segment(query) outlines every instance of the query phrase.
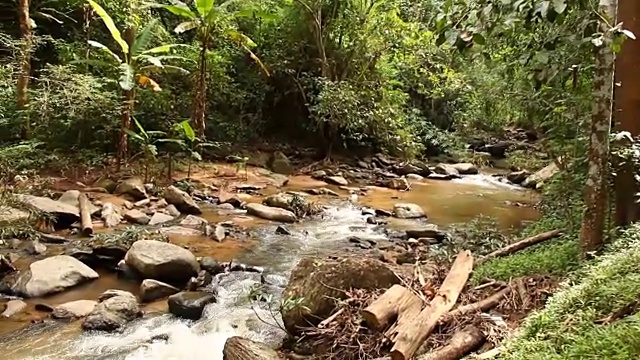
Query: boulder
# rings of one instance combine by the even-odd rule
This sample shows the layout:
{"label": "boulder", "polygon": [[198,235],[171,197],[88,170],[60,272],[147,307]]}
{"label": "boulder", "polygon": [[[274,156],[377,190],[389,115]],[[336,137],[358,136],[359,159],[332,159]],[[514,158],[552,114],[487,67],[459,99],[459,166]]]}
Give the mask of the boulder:
{"label": "boulder", "polygon": [[256,203],[250,203],[246,205],[248,214],[269,220],[283,222],[295,222],[297,219],[296,215],[292,212],[281,208],[271,207]]}
{"label": "boulder", "polygon": [[[75,207],[79,207],[79,197],[81,193],[79,190],[69,190],[64,193],[61,196],[58,200],[59,201]],[[89,211],[91,215],[100,213],[100,208],[89,202]]]}
{"label": "boulder", "polygon": [[223,225],[217,224],[213,226],[207,226],[205,231],[205,235],[209,237],[210,237],[216,241],[221,242],[226,238],[226,229],[222,226]]}
{"label": "boulder", "polygon": [[434,171],[436,174],[448,176],[450,178],[456,178],[460,177],[460,174],[456,168],[453,165],[441,163],[434,168]]}
{"label": "boulder", "polygon": [[221,273],[225,272],[225,266],[214,259],[210,257],[204,257],[199,260],[199,261],[201,268],[209,273],[214,276]]}
{"label": "boulder", "polygon": [[90,314],[94,309],[98,303],[98,302],[91,300],[78,300],[65,303],[57,306],[53,308],[52,317],[56,319],[72,319],[84,317]]}
{"label": "boulder", "polygon": [[172,295],[168,299],[169,312],[179,317],[192,320],[196,320],[200,319],[206,306],[207,305],[216,301],[215,295],[204,292],[194,291],[188,291],[186,292],[182,292]]}
{"label": "boulder", "polygon": [[381,181],[381,185],[388,188],[396,190],[404,190],[402,191],[408,190],[411,188],[406,178],[402,177],[403,178],[395,178],[383,180]]}
{"label": "boulder", "polygon": [[530,175],[529,171],[523,170],[519,170],[521,171],[516,171],[512,172],[507,175],[507,180],[512,183],[518,185],[525,181]]}
{"label": "boulder", "polygon": [[141,282],[140,288],[140,297],[142,302],[149,302],[172,295],[178,293],[180,290],[177,288],[168,284],[156,280],[150,279],[146,279]]}
{"label": "boulder", "polygon": [[202,236],[203,234],[202,230],[178,226],[171,226],[169,227],[164,227],[159,229],[158,232],[164,235],[168,235],[189,236]]}
{"label": "boulder", "polygon": [[158,225],[166,223],[171,221],[175,219],[173,216],[158,212],[154,213],[149,222],[149,225]]}
{"label": "boulder", "polygon": [[24,220],[28,219],[30,216],[29,212],[22,210],[5,206],[0,206],[0,223],[17,221]]}
{"label": "boulder", "polygon": [[32,240],[27,244],[26,249],[27,252],[32,255],[40,255],[45,253],[47,249],[47,247],[38,240]]}
{"label": "boulder", "polygon": [[24,301],[15,299],[17,300],[11,300],[6,303],[6,307],[4,311],[0,315],[0,317],[5,318],[9,318],[23,311],[27,308],[27,304]]}
{"label": "boulder", "polygon": [[407,174],[406,176],[407,180],[410,180],[419,181],[424,179],[424,177],[420,175],[416,174]]}
{"label": "boulder", "polygon": [[145,278],[182,284],[198,273],[200,269],[195,256],[189,251],[179,246],[173,244],[152,240],[139,240],[134,243],[126,254],[125,259],[126,264],[139,273]]}
{"label": "boulder", "polygon": [[146,190],[143,181],[137,177],[133,177],[128,179],[122,180],[115,189],[115,193],[119,195],[128,195],[132,197],[136,200],[141,200],[147,198]]}
{"label": "boulder", "polygon": [[349,183],[348,182],[344,177],[340,176],[328,176],[323,179],[328,183],[340,186],[348,186]]}
{"label": "boulder", "polygon": [[131,223],[135,224],[146,225],[150,222],[150,218],[146,214],[141,211],[136,209],[131,209],[133,210],[128,210],[124,215],[124,219]]}
{"label": "boulder", "polygon": [[322,180],[328,175],[326,171],[324,170],[317,170],[313,172],[309,175],[314,179],[319,180]]}
{"label": "boulder", "polygon": [[508,141],[500,141],[494,144],[486,145],[477,148],[477,151],[489,153],[492,157],[497,158],[506,158],[506,153],[512,145],[512,142]]}
{"label": "boulder", "polygon": [[151,203],[151,199],[147,198],[148,199],[143,199],[138,201],[133,204],[134,208],[138,208],[145,207]]}
{"label": "boulder", "polygon": [[167,214],[173,216],[174,218],[177,217],[181,216],[181,214],[179,210],[174,206],[176,205],[169,204],[164,210]]}
{"label": "boulder", "polygon": [[279,151],[275,151],[273,155],[269,162],[271,170],[278,174],[289,175],[293,173],[294,169],[286,155]]}
{"label": "boulder", "polygon": [[526,178],[521,184],[523,187],[532,188],[540,188],[545,181],[547,181],[560,171],[556,163],[552,163],[547,166]]}
{"label": "boulder", "polygon": [[449,165],[454,168],[460,175],[472,175],[477,174],[479,173],[478,169],[474,164],[470,163],[457,163],[455,164]]}
{"label": "boulder", "polygon": [[406,234],[408,238],[412,238],[416,239],[423,238],[432,238],[440,240],[444,239],[446,237],[446,233],[440,230],[437,225],[433,224],[428,224],[421,227],[406,230]]}
{"label": "boulder", "polygon": [[330,315],[336,306],[335,299],[346,299],[345,291],[352,289],[386,289],[401,281],[394,272],[383,263],[378,260],[360,257],[348,257],[336,260],[331,258],[306,257],[301,260],[292,272],[282,298],[303,298],[303,303],[299,306],[282,309],[283,320],[287,330],[292,334],[299,333],[301,327],[307,327],[311,324],[317,324]]}
{"label": "boulder", "polygon": [[279,360],[283,359],[275,350],[264,344],[240,337],[235,336],[227,339],[223,349],[223,360]]}
{"label": "boulder", "polygon": [[79,211],[78,207],[48,198],[22,194],[16,196],[17,199],[26,205],[32,206],[42,212],[55,216],[58,223],[71,224],[79,220]]}
{"label": "boulder", "polygon": [[113,331],[120,329],[129,322],[142,315],[136,299],[134,295],[125,291],[118,290],[114,291],[109,290],[100,297],[100,301],[86,317],[82,324],[82,328],[86,330]]}
{"label": "boulder", "polygon": [[182,213],[198,215],[202,213],[201,209],[199,207],[189,194],[183,191],[172,185],[164,189],[163,196],[168,203],[173,205]]}
{"label": "boulder", "polygon": [[421,218],[426,217],[424,210],[419,206],[415,204],[407,203],[400,203],[394,205],[393,212],[393,216],[397,218],[404,219]]}
{"label": "boulder", "polygon": [[108,178],[100,178],[92,185],[95,187],[104,188],[108,193],[112,193],[116,190],[117,186],[116,182]]}
{"label": "boulder", "polygon": [[396,168],[395,172],[399,175],[404,176],[410,174],[418,174],[423,170],[419,167],[411,163],[406,163]]}
{"label": "boulder", "polygon": [[208,221],[200,217],[192,215],[187,215],[184,219],[180,221],[180,225],[185,227],[189,227],[199,229],[201,229],[208,225]]}
{"label": "boulder", "polygon": [[101,212],[101,217],[104,222],[106,228],[116,227],[122,220],[122,218],[114,204],[106,202],[103,206]]}
{"label": "boulder", "polygon": [[62,291],[66,289],[93,279],[97,279],[100,276],[95,271],[80,261],[71,256],[63,255],[58,255],[34,262],[30,265],[29,270],[20,275],[13,289],[17,293],[27,297],[38,297]]}

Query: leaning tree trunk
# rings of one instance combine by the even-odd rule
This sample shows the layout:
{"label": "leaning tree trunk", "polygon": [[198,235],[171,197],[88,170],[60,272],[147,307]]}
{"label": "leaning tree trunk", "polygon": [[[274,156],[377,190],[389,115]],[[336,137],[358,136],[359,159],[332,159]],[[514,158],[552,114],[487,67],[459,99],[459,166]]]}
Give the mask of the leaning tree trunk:
{"label": "leaning tree trunk", "polygon": [[[127,130],[129,130],[131,125],[131,118],[133,114],[135,95],[134,89],[129,90],[123,90],[122,98],[121,121],[121,127],[119,135],[117,163],[117,169],[119,172],[122,162],[127,162],[128,152],[128,139]],[[135,40],[136,30],[134,26],[129,26],[124,33],[124,39],[131,49]],[[126,60],[131,54],[123,54]]]}
{"label": "leaning tree trunk", "polygon": [[200,55],[198,76],[196,83],[194,98],[194,106],[192,118],[195,126],[199,136],[204,138],[206,125],[205,117],[206,109],[206,98],[207,86],[206,81],[207,61],[206,56],[207,46],[206,42],[203,42]]}
{"label": "leaning tree trunk", "polygon": [[17,84],[17,108],[23,117],[22,134],[23,138],[29,138],[31,134],[30,116],[25,112],[28,104],[28,90],[31,68],[31,54],[33,41],[30,17],[29,12],[29,0],[19,0],[18,17],[22,43],[21,46],[19,59],[20,63],[20,71]]}
{"label": "leaning tree trunk", "polygon": [[607,198],[606,185],[608,176],[607,169],[609,150],[609,136],[611,127],[614,71],[615,56],[611,47],[612,33],[609,28],[615,24],[617,0],[600,0],[598,9],[603,18],[608,20],[610,25],[603,21],[600,22],[600,29],[604,35],[604,42],[597,47],[595,55],[594,101],[590,130],[588,157],[588,172],[585,187],[585,209],[580,236],[580,244],[583,256],[591,252],[601,249],[604,242],[604,228],[607,211]]}

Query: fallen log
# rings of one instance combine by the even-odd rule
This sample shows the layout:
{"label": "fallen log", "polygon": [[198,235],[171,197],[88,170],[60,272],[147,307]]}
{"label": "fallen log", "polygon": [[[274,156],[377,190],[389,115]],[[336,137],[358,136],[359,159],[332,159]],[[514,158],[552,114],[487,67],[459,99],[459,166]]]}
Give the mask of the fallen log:
{"label": "fallen log", "polygon": [[457,360],[462,358],[471,352],[479,348],[486,340],[485,336],[481,330],[474,326],[469,326],[455,333],[452,337],[448,345],[427,354],[417,357],[417,360]]}
{"label": "fallen log", "polygon": [[412,357],[431,333],[437,324],[440,317],[444,315],[450,311],[456,303],[459,295],[467,282],[470,274],[473,268],[473,257],[469,251],[461,251],[458,255],[442,285],[435,296],[427,307],[405,325],[398,327],[392,338],[394,345],[391,351],[391,356],[392,360],[407,360]]}
{"label": "fallen log", "polygon": [[523,249],[537,244],[542,242],[556,237],[562,234],[562,230],[556,229],[554,230],[535,235],[522,240],[497,250],[483,257],[483,258],[476,262],[476,266],[490,259],[504,256],[512,254]]}
{"label": "fallen log", "polygon": [[81,221],[81,227],[82,233],[86,236],[90,236],[93,232],[93,226],[91,216],[91,205],[87,197],[84,193],[80,193],[78,197],[80,213]]}
{"label": "fallen log", "polygon": [[71,241],[71,240],[62,236],[52,234],[48,234],[40,232],[39,231],[38,235],[40,239],[40,242],[54,244],[63,244]]}
{"label": "fallen log", "polygon": [[508,295],[513,289],[509,286],[495,293],[488,297],[477,302],[459,307],[451,311],[444,316],[439,320],[439,323],[442,324],[449,322],[457,317],[467,314],[475,312],[482,312],[492,308],[499,304],[502,299]]}
{"label": "fallen log", "polygon": [[502,347],[498,347],[493,349],[477,355],[473,357],[473,359],[480,360],[485,360],[494,358],[502,353],[503,348]]}
{"label": "fallen log", "polygon": [[280,360],[282,359],[277,352],[264,344],[256,342],[240,337],[235,336],[227,339],[223,349],[223,360]]}
{"label": "fallen log", "polygon": [[366,324],[371,328],[381,330],[385,328],[399,317],[398,315],[409,309],[416,307],[421,310],[422,301],[419,297],[408,289],[400,285],[394,285],[381,296],[362,311],[362,316]]}

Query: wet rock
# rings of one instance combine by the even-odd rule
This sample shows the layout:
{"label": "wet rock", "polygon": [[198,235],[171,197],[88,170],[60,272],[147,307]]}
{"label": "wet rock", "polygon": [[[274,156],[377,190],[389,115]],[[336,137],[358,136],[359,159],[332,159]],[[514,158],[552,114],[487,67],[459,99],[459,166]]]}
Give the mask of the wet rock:
{"label": "wet rock", "polygon": [[166,223],[171,221],[175,219],[174,218],[173,216],[158,212],[154,213],[149,222],[149,225],[158,225]]}
{"label": "wet rock", "polygon": [[22,194],[15,197],[23,203],[34,207],[38,210],[56,217],[56,223],[65,225],[73,223],[79,220],[79,211],[78,207],[44,197],[40,197],[29,195],[24,195]]}
{"label": "wet rock", "polygon": [[167,227],[159,229],[158,232],[165,235],[170,235],[191,236],[202,236],[203,232],[202,231],[198,229],[190,228],[179,226],[170,226],[172,227]]}
{"label": "wet rock", "polygon": [[446,237],[446,233],[442,232],[437,225],[433,224],[428,224],[418,228],[410,229],[406,230],[406,236],[409,238],[428,238],[443,239]]}
{"label": "wet rock", "polygon": [[215,295],[203,292],[195,292],[191,291],[189,292],[182,292],[172,295],[168,299],[169,312],[179,317],[192,320],[197,320],[201,318],[204,309],[207,305],[216,301]]}
{"label": "wet rock", "polygon": [[29,242],[26,248],[26,250],[29,254],[34,255],[40,255],[45,253],[47,249],[47,247],[39,241],[38,240],[34,240]]}
{"label": "wet rock", "polygon": [[450,165],[461,175],[472,175],[477,174],[479,173],[478,169],[474,164],[470,163],[457,163]]}
{"label": "wet rock", "polygon": [[406,219],[421,218],[426,217],[424,210],[419,206],[415,204],[407,203],[400,203],[394,205],[393,214],[394,217],[402,219]]}
{"label": "wet rock", "polygon": [[433,245],[441,243],[442,239],[432,238],[426,237],[422,237],[416,239],[419,244],[426,245]]}
{"label": "wet rock", "polygon": [[309,189],[303,190],[306,192],[312,195],[325,195],[339,197],[338,193],[330,189],[326,188],[311,188],[313,189]]}
{"label": "wet rock", "polygon": [[[68,190],[62,194],[58,201],[79,208],[79,197],[81,193],[79,190]],[[89,211],[91,215],[100,213],[100,208],[89,202]]]}
{"label": "wet rock", "polygon": [[220,242],[222,242],[226,237],[226,229],[222,226],[218,224],[217,224],[213,226],[207,226],[207,230],[205,233],[206,236],[210,237],[214,240]]}
{"label": "wet rock", "polygon": [[328,175],[326,171],[322,170],[318,170],[313,172],[312,171],[311,176],[312,178],[318,180],[322,180]]}
{"label": "wet rock", "polygon": [[458,176],[454,176],[443,174],[431,173],[427,178],[427,179],[432,180],[442,180],[447,181],[460,177]]}
{"label": "wet rock", "polygon": [[494,144],[487,145],[479,147],[477,151],[489,153],[492,157],[497,158],[506,158],[506,153],[512,145],[512,142],[508,141],[501,141]]}
{"label": "wet rock", "polygon": [[97,187],[105,189],[108,193],[112,193],[116,190],[117,186],[117,183],[111,179],[103,177],[94,182],[93,187]]}
{"label": "wet rock", "polygon": [[520,170],[522,171],[516,171],[512,172],[507,175],[507,180],[512,183],[517,185],[522,183],[523,182],[530,176],[529,172],[525,170]]}
{"label": "wet rock", "polygon": [[384,217],[388,217],[393,216],[393,212],[387,210],[381,209],[375,209],[375,215],[377,216]]}
{"label": "wet rock", "polygon": [[135,208],[136,207],[139,208],[144,207],[150,204],[151,203],[151,199],[147,198],[148,199],[143,199],[138,201],[133,204]]}
{"label": "wet rock", "polygon": [[460,177],[460,173],[458,171],[453,165],[441,163],[437,165],[434,169],[435,174],[444,175],[450,178],[456,178]]}
{"label": "wet rock", "polygon": [[104,222],[106,228],[116,227],[122,221],[122,217],[113,203],[105,203],[102,208],[101,213],[101,217]]}
{"label": "wet rock", "polygon": [[126,247],[115,244],[102,244],[100,245],[95,245],[92,250],[92,254],[104,263],[115,266],[119,261],[123,260],[128,250]]}
{"label": "wet rock", "polygon": [[188,214],[198,215],[202,213],[200,209],[193,199],[185,192],[172,185],[164,189],[163,196],[169,204],[174,205],[180,212]]}
{"label": "wet rock", "polygon": [[369,224],[374,225],[378,225],[379,222],[377,220],[374,216],[369,216],[366,218],[366,222]]}
{"label": "wet rock", "polygon": [[406,163],[396,168],[395,172],[399,175],[404,176],[410,174],[417,174],[421,172],[422,170],[421,168],[411,163]]}
{"label": "wet rock", "polygon": [[90,314],[94,310],[98,303],[98,302],[91,300],[78,300],[76,301],[69,302],[56,306],[53,310],[52,317],[56,319],[74,319],[84,317]]}
{"label": "wet rock", "polygon": [[251,203],[246,205],[247,211],[248,214],[269,220],[283,222],[295,222],[297,219],[296,215],[292,212],[284,209],[266,206],[261,204],[255,203]]}
{"label": "wet rock", "polygon": [[210,257],[204,257],[200,259],[199,263],[201,268],[209,273],[213,276],[225,272],[225,266],[214,259]]}
{"label": "wet rock", "polygon": [[86,317],[82,324],[82,328],[86,330],[113,331],[120,329],[129,322],[142,315],[136,299],[134,295],[125,291],[114,291],[106,296],[102,296],[100,301]]}
{"label": "wet rock", "polygon": [[213,278],[211,274],[205,270],[201,270],[196,277],[192,277],[189,281],[186,287],[186,291],[195,291],[199,289],[204,288],[212,283]]}
{"label": "wet rock", "polygon": [[294,170],[287,156],[279,151],[275,151],[273,155],[269,161],[269,166],[273,172],[280,174],[288,175],[292,174]]}
{"label": "wet rock", "polygon": [[150,279],[146,279],[141,282],[140,288],[140,297],[142,302],[151,302],[177,293],[181,290],[173,286],[156,280]]}
{"label": "wet rock", "polygon": [[309,208],[309,202],[306,194],[279,193],[269,196],[263,200],[263,204],[270,207],[274,207],[284,209],[289,211],[294,212],[296,207],[299,208]]}
{"label": "wet rock", "polygon": [[181,212],[174,206],[176,205],[169,204],[164,210],[167,214],[174,217],[174,218],[177,217],[181,216]]}
{"label": "wet rock", "polygon": [[521,185],[528,188],[538,188],[542,187],[543,183],[551,178],[560,171],[558,167],[555,163],[551,163],[551,164],[540,170],[528,177],[524,181]]}
{"label": "wet rock", "polygon": [[125,194],[130,196],[136,200],[141,200],[147,198],[146,190],[143,181],[137,177],[133,177],[128,179],[122,180],[115,189],[115,193],[119,195],[123,195]]}
{"label": "wet rock", "polygon": [[72,249],[67,249],[64,253],[64,255],[70,256],[78,260],[84,264],[90,267],[95,267],[98,263],[97,259],[92,250],[75,248],[70,248]]}
{"label": "wet rock", "polygon": [[192,215],[187,215],[184,219],[180,221],[180,225],[185,227],[189,227],[193,228],[202,229],[207,225],[208,225],[208,221],[200,217]]}
{"label": "wet rock", "polygon": [[286,227],[280,225],[280,226],[277,227],[275,233],[278,235],[291,235],[290,229],[289,231]]}
{"label": "wet rock", "polygon": [[283,358],[273,349],[264,344],[240,337],[235,336],[227,339],[223,349],[223,360],[282,360]]}
{"label": "wet rock", "polygon": [[424,177],[420,175],[416,174],[407,174],[406,177],[409,180],[419,181],[424,179]]}
{"label": "wet rock", "polygon": [[20,300],[11,300],[6,303],[6,307],[4,311],[0,315],[0,317],[7,318],[9,318],[23,311],[27,308],[27,304],[24,301]]}
{"label": "wet rock", "polygon": [[48,304],[44,303],[36,303],[34,307],[36,311],[45,312],[49,313],[53,312],[54,308],[54,307]]}
{"label": "wet rock", "polygon": [[73,257],[65,255],[58,255],[34,262],[30,266],[28,271],[22,273],[14,286],[13,290],[18,293],[26,297],[38,297],[62,291],[66,289],[93,279],[97,279],[99,275],[89,267]]}
{"label": "wet rock", "polygon": [[350,257],[339,259],[328,258],[306,257],[301,260],[293,271],[282,298],[304,298],[302,306],[282,310],[282,315],[286,329],[292,334],[299,333],[301,327],[307,327],[311,324],[316,324],[330,315],[337,305],[334,299],[342,299],[346,297],[345,291],[352,289],[385,289],[401,281],[391,269],[378,260],[363,258]]}
{"label": "wet rock", "polygon": [[348,186],[349,183],[348,182],[344,177],[340,176],[328,176],[323,179],[328,183],[341,186]]}
{"label": "wet rock", "polygon": [[410,186],[406,178],[395,178],[391,179],[382,180],[381,185],[388,188],[398,190],[409,190]]}
{"label": "wet rock", "polygon": [[8,256],[0,255],[0,279],[6,274],[16,271],[16,269],[13,264],[13,262],[10,258],[10,256]]}
{"label": "wet rock", "polygon": [[233,204],[229,203],[222,203],[217,206],[217,209],[221,210],[225,210],[230,211],[235,210],[235,206]]}
{"label": "wet rock", "polygon": [[120,260],[122,261],[119,261],[115,269],[118,273],[118,276],[125,279],[134,280],[138,279],[139,275],[128,265],[126,263],[124,260]]}
{"label": "wet rock", "polygon": [[383,154],[379,153],[375,155],[374,156],[373,161],[375,161],[379,165],[384,168],[384,167],[388,167],[393,165],[394,163]]}
{"label": "wet rock", "polygon": [[150,218],[144,213],[139,210],[135,209],[131,209],[133,210],[128,210],[124,215],[124,219],[131,223],[135,224],[146,225],[150,222]]}
{"label": "wet rock", "polygon": [[0,206],[0,222],[12,222],[16,221],[25,220],[29,218],[30,214],[26,211],[21,210],[5,206]]}
{"label": "wet rock", "polygon": [[125,259],[126,264],[138,272],[145,278],[154,279],[171,283],[183,283],[193,276],[197,274],[200,269],[197,261],[194,255],[189,251],[179,246],[173,244],[151,240],[139,240],[134,243],[126,254]]}

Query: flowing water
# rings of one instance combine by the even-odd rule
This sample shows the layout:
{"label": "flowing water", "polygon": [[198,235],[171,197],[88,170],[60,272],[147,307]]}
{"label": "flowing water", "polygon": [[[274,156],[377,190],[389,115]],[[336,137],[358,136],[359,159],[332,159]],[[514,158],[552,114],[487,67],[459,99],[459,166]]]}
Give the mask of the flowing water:
{"label": "flowing water", "polygon": [[[275,345],[284,337],[276,311],[249,299],[252,288],[261,281],[259,274],[237,272],[219,275],[215,280],[218,286],[218,302],[208,306],[202,319],[195,322],[176,319],[166,313],[166,301],[149,304],[144,308],[147,314],[143,319],[131,323],[121,334],[93,334],[81,333],[78,322],[66,324],[45,322],[20,331],[14,331],[34,316],[32,308],[38,300],[29,300],[30,311],[21,315],[23,322],[0,319],[0,338],[2,358],[7,360],[20,359],[209,359],[222,359],[222,347],[229,336],[241,336]],[[227,261],[234,258],[244,263],[268,268],[265,278],[270,285],[266,291],[276,301],[285,284],[290,271],[300,257],[337,251],[347,251],[344,245],[335,243],[352,235],[376,235],[358,208],[348,201],[324,199],[329,208],[321,217],[305,221],[288,227],[292,236],[275,235],[276,224],[262,221],[252,222],[241,216],[234,219],[254,228],[254,239],[247,242],[227,241],[220,245],[211,241],[198,241],[195,253],[199,256],[210,256]],[[422,206],[429,216],[429,221],[442,226],[468,221],[479,215],[493,216],[505,230],[534,219],[538,214],[530,207],[512,205],[516,203],[531,203],[536,200],[535,195],[527,191],[497,182],[492,177],[480,175],[453,181],[427,181],[414,183],[412,191],[403,193],[381,188],[373,188],[369,195],[358,197],[359,204],[379,208],[391,209],[394,203],[411,202]],[[119,288],[137,293],[137,284],[122,281],[110,274],[102,274],[101,278],[94,282],[46,299],[50,305],[78,299],[95,299],[100,292],[109,288]],[[306,177],[295,177],[287,186],[290,191],[318,185]],[[415,225],[416,221],[400,221],[396,219],[390,223],[391,227],[400,228]],[[193,241],[187,238],[173,238],[172,242],[183,245]],[[219,215],[206,213],[205,217],[212,220]]]}

